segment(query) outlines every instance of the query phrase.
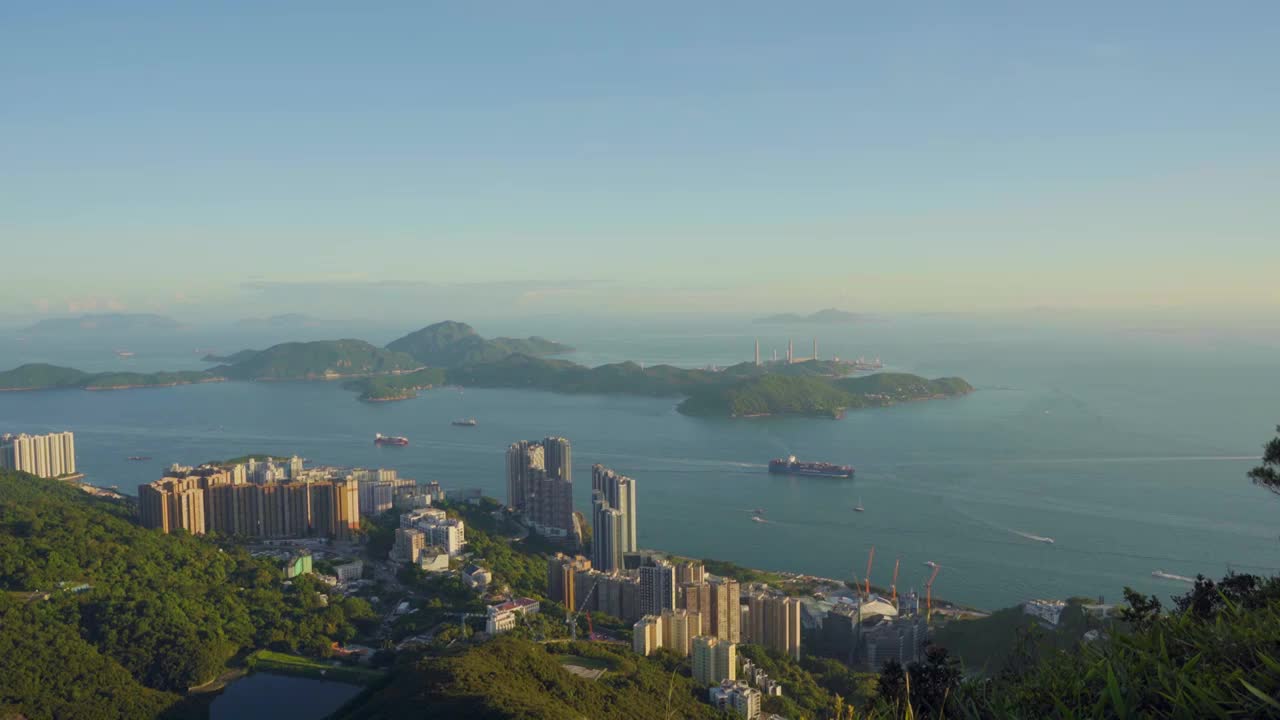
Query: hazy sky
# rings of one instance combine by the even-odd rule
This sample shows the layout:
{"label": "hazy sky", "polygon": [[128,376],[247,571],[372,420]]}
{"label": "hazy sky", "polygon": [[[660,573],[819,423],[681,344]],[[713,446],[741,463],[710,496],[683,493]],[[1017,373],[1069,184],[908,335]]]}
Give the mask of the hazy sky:
{"label": "hazy sky", "polygon": [[310,1],[266,3],[0,3],[0,315],[115,308],[207,315],[303,311],[356,314],[407,302],[490,315],[567,311],[807,310],[834,304],[852,310],[996,310],[1035,307],[1280,307],[1280,2],[561,3],[330,3]]}

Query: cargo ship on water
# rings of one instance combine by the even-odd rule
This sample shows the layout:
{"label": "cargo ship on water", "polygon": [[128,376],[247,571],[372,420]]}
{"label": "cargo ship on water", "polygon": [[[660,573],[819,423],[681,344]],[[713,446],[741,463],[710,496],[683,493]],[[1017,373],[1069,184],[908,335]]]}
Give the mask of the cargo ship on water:
{"label": "cargo ship on water", "polygon": [[395,446],[406,446],[410,443],[407,438],[400,436],[385,436],[379,433],[375,435],[374,444],[380,446],[386,445]]}
{"label": "cargo ship on water", "polygon": [[839,465],[822,462],[799,462],[793,454],[785,459],[772,459],[769,464],[769,472],[775,474],[782,474],[849,479],[854,476],[854,467],[847,465]]}

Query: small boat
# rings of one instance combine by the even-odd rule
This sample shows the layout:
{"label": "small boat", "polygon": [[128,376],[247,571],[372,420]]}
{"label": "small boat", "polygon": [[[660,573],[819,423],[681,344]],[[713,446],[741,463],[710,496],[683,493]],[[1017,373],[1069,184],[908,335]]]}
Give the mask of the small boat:
{"label": "small boat", "polygon": [[469,427],[474,427],[478,425],[478,422],[473,418],[469,418],[467,419],[461,419],[452,421],[452,426]]}
{"label": "small boat", "polygon": [[407,438],[400,436],[385,436],[379,433],[375,435],[374,444],[380,446],[386,445],[397,446],[406,446],[410,443]]}
{"label": "small boat", "polygon": [[125,350],[114,350],[117,357],[122,359],[126,359],[134,357],[135,353],[131,351]]}
{"label": "small boat", "polygon": [[864,508],[862,504],[860,497],[856,506],[852,509],[856,512],[864,512]]}
{"label": "small boat", "polygon": [[925,560],[924,565],[931,568],[935,568],[937,567],[937,563],[933,561],[926,561]]}
{"label": "small boat", "polygon": [[760,508],[757,508],[751,511],[751,512],[756,515],[763,515],[765,514],[765,510]]}
{"label": "small boat", "polygon": [[140,456],[134,455],[136,456],[128,456],[127,460],[132,461],[148,461],[152,459],[150,456]]}
{"label": "small boat", "polygon": [[753,522],[760,523],[766,523],[767,521],[758,515],[753,515],[751,519]]}

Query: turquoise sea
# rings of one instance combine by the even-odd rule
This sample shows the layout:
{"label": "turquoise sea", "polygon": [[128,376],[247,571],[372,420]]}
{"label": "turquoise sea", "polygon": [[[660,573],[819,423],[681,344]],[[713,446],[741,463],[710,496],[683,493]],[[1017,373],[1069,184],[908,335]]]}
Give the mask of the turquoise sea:
{"label": "turquoise sea", "polygon": [[[503,450],[513,440],[563,434],[573,442],[577,509],[588,509],[589,466],[598,461],[638,478],[639,539],[643,547],[836,577],[861,576],[872,544],[877,550],[872,582],[887,585],[895,557],[902,560],[901,590],[921,586],[930,560],[943,565],[934,594],[981,607],[1002,607],[1030,597],[1100,596],[1117,601],[1125,584],[1167,597],[1187,585],[1151,576],[1156,569],[1180,575],[1280,571],[1280,499],[1252,486],[1245,476],[1280,419],[1280,342],[1225,331],[1051,326],[1033,319],[986,320],[958,317],[909,317],[845,326],[768,328],[735,321],[592,323],[552,319],[479,325],[483,334],[542,334],[578,347],[571,359],[590,364],[628,359],[696,366],[749,360],[757,335],[766,357],[793,335],[800,355],[817,335],[822,355],[881,357],[889,369],[965,377],[979,389],[969,397],[853,412],[841,421],[800,418],[697,419],[674,412],[675,399],[559,395],[536,391],[440,389],[402,403],[362,404],[335,383],[234,383],[114,392],[60,391],[0,394],[0,431],[73,430],[77,435],[78,463],[91,482],[131,492],[173,462],[193,463],[254,452],[297,453],[315,462],[394,467],[406,476],[503,494]],[[195,349],[263,347],[271,338],[186,331],[178,336],[57,340],[14,336],[0,340],[0,368],[39,359],[89,368],[173,369],[202,366]],[[768,459],[789,454],[856,466],[854,481],[776,477],[765,472]],[[312,332],[386,342],[409,328]],[[374,432],[409,436],[407,448],[376,448]],[[475,416],[478,428],[451,427],[449,421]],[[751,523],[749,509],[764,508],[768,523]],[[137,354],[127,361],[114,357],[123,344]],[[129,455],[152,455],[150,462],[127,462]],[[851,512],[860,499],[867,512]]]}

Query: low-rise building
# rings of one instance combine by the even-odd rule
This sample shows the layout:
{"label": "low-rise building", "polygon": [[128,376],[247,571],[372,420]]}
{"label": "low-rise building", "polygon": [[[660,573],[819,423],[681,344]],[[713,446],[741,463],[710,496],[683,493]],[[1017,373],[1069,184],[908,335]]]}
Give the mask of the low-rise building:
{"label": "low-rise building", "polygon": [[334,565],[334,569],[337,580],[341,583],[346,583],[358,580],[362,577],[364,568],[362,560],[353,560],[345,563]]}
{"label": "low-rise building", "polygon": [[475,564],[470,564],[462,570],[461,577],[464,583],[470,588],[482,592],[484,592],[492,582],[492,573],[485,568]]}
{"label": "low-rise building", "polygon": [[539,601],[528,598],[519,598],[514,600],[488,607],[486,615],[486,632],[493,635],[514,629],[521,616],[539,612],[540,606]]}
{"label": "low-rise building", "polygon": [[760,717],[762,698],[760,691],[750,687],[745,682],[735,682],[731,680],[727,680],[709,689],[709,699],[712,705],[721,710],[731,710],[748,720],[756,720]]}
{"label": "low-rise building", "polygon": [[418,556],[417,564],[419,568],[426,572],[447,572],[450,567],[450,558],[448,554],[444,549],[437,546],[429,545],[422,549]]}
{"label": "low-rise building", "polygon": [[1066,606],[1065,602],[1060,600],[1034,599],[1023,603],[1023,612],[1052,625],[1057,625],[1060,621],[1062,613]]}

